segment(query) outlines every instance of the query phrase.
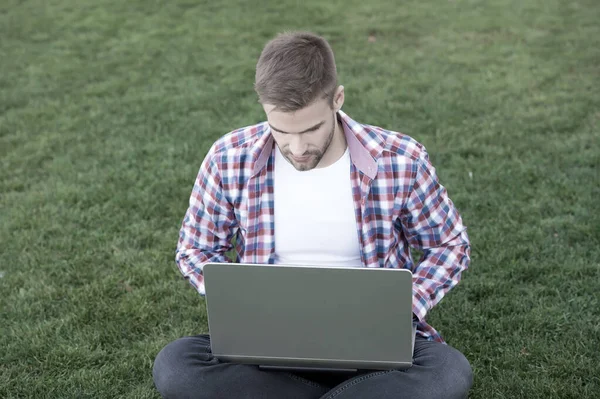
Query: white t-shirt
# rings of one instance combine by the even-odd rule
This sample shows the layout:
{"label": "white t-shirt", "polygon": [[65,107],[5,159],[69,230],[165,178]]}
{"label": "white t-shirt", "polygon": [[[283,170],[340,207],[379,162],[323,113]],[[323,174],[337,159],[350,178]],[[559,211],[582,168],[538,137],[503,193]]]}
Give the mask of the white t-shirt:
{"label": "white t-shirt", "polygon": [[274,173],[275,263],[293,265],[312,265],[350,267],[362,267],[350,176],[350,157],[348,149],[338,161],[327,167],[298,172],[284,157],[276,145],[275,169]]}

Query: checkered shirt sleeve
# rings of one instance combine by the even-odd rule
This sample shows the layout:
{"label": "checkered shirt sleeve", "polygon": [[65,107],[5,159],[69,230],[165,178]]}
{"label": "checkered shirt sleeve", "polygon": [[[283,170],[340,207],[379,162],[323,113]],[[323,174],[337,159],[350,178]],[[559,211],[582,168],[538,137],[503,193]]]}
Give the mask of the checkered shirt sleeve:
{"label": "checkered shirt sleeve", "polygon": [[204,288],[202,272],[203,265],[209,262],[223,263],[229,261],[225,254],[232,248],[231,239],[235,231],[236,222],[232,205],[226,199],[223,193],[220,174],[215,159],[214,153],[211,149],[204,160],[197,177],[190,197],[188,209],[183,220],[176,252],[176,263],[181,272],[200,293],[204,295]]}
{"label": "checkered shirt sleeve", "polygon": [[462,271],[467,270],[470,260],[470,243],[461,219],[445,188],[439,184],[435,169],[430,162],[427,153],[423,151],[415,164],[414,183],[408,199],[405,203],[400,219],[405,237],[413,248],[423,251],[423,256],[420,262],[414,266],[413,275],[413,312],[419,320],[423,320],[428,310],[437,304],[449,290],[458,284]]}

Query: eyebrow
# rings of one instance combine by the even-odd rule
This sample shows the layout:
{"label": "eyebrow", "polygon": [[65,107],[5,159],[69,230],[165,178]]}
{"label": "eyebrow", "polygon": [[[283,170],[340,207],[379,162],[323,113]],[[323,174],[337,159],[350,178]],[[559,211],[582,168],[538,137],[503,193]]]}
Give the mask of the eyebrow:
{"label": "eyebrow", "polygon": [[[326,122],[324,121],[322,121],[317,124],[309,128],[297,133],[298,134],[300,134],[317,130],[319,128]],[[284,134],[291,134],[293,133],[286,132],[279,129],[275,127],[269,123],[269,125],[271,128],[271,129]]]}

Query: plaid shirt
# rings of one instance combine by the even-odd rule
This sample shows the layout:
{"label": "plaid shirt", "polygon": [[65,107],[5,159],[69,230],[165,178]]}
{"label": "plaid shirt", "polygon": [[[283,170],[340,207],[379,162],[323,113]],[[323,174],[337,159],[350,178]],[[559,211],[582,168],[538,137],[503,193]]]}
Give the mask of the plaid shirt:
{"label": "plaid shirt", "polygon": [[[470,247],[466,229],[446,190],[439,182],[424,147],[409,136],[356,122],[344,113],[339,111],[351,157],[351,178],[356,220],[363,266],[374,268],[407,268],[413,272],[413,312],[418,320],[417,333],[427,339],[445,342],[439,333],[425,321],[426,312],[437,304],[447,292],[459,282],[462,271],[468,267],[470,260]],[[274,263],[275,245],[274,236],[274,141],[267,123],[263,123],[236,130],[222,137],[211,147],[200,168],[182,225],[176,253],[176,262],[181,272],[200,293],[204,294],[202,268],[206,262],[228,262],[227,254],[235,237],[236,263]],[[410,246],[424,252],[420,262],[414,263],[410,253]]]}

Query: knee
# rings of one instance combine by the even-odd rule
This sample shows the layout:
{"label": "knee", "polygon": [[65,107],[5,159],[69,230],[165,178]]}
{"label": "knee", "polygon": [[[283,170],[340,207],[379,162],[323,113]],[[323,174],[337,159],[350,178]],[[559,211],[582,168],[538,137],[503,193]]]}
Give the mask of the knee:
{"label": "knee", "polygon": [[189,363],[190,355],[190,339],[187,337],[172,342],[165,346],[157,355],[153,367],[153,378],[156,388],[163,398],[184,397],[188,397],[186,393],[190,384],[194,379],[191,374],[191,368]]}
{"label": "knee", "polygon": [[447,390],[443,398],[467,398],[473,383],[473,372],[468,360],[461,352],[449,346],[448,347],[445,362],[440,366],[444,368],[440,371],[442,375],[444,375],[445,386]]}
{"label": "knee", "polygon": [[177,379],[179,374],[180,362],[177,360],[181,358],[181,350],[178,343],[180,341],[174,341],[165,346],[158,354],[155,359],[153,367],[153,379],[156,387],[160,394],[165,398],[174,397],[173,388],[178,385]]}

